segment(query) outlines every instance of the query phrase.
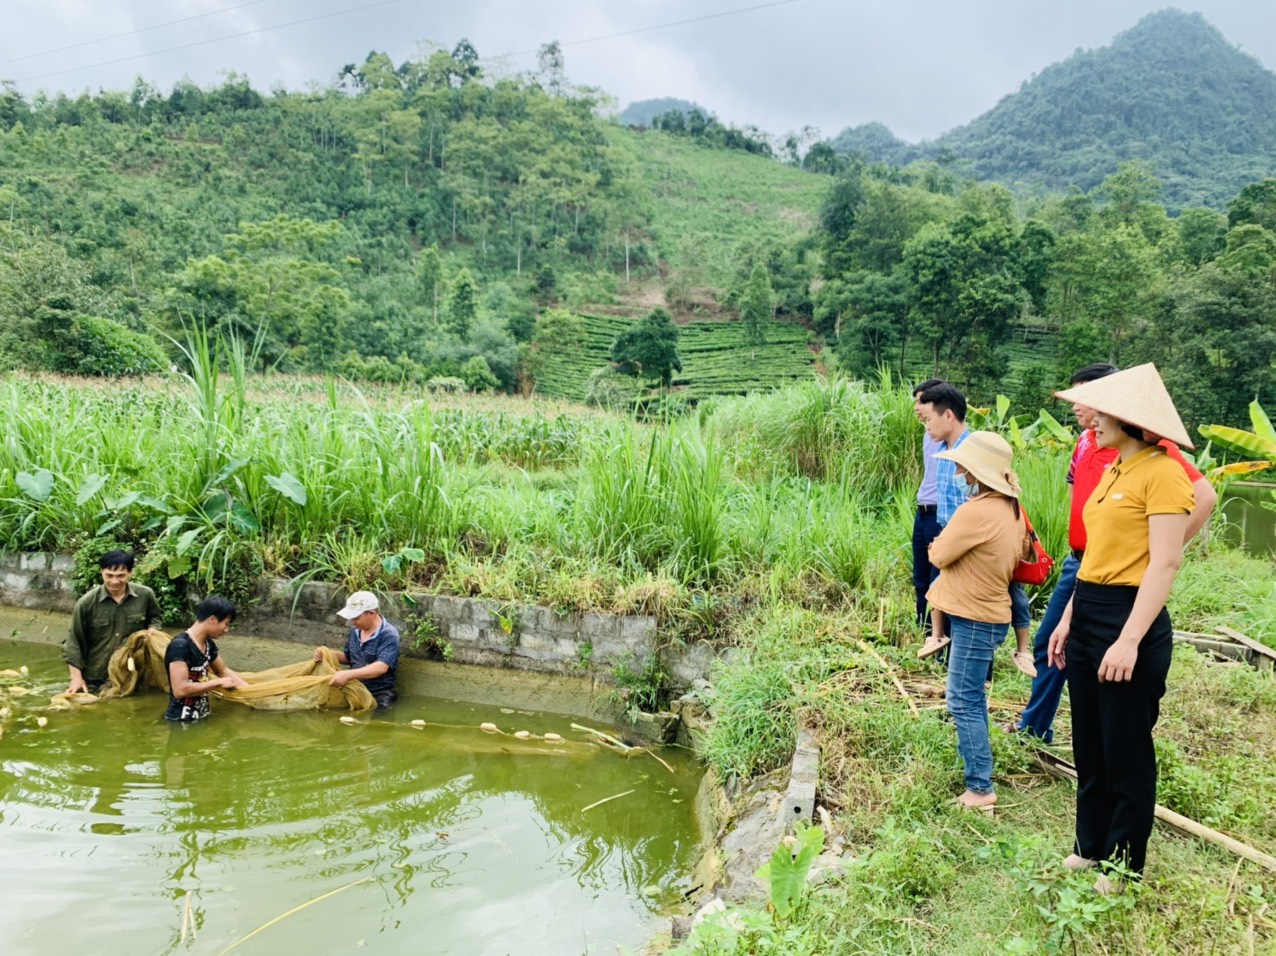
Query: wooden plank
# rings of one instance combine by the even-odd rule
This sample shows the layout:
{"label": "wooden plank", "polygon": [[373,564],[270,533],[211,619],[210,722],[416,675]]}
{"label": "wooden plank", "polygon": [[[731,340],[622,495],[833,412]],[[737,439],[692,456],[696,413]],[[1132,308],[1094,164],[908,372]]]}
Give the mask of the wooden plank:
{"label": "wooden plank", "polygon": [[1276,662],[1276,651],[1257,641],[1225,625],[1217,625],[1216,630],[1244,646],[1268,661],[1267,668],[1271,670],[1272,662]]}

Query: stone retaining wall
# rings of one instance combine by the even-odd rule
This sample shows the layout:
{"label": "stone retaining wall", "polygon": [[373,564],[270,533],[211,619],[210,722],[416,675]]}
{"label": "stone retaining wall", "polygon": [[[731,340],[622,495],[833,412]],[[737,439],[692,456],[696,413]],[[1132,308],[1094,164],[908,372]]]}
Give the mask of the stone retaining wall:
{"label": "stone retaining wall", "polygon": [[[565,615],[548,607],[504,605],[491,600],[411,593],[392,595],[382,608],[389,619],[402,627],[405,651],[411,656],[431,656],[427,642],[413,652],[412,643],[422,636],[405,623],[415,619],[432,621],[437,638],[449,647],[451,659],[458,663],[591,677],[610,683],[617,664],[638,672],[660,646],[655,617],[572,612]],[[265,637],[313,645],[337,641],[341,623],[334,612],[344,605],[345,591],[336,585],[310,581],[296,590],[280,579],[265,579],[257,603],[243,612],[236,626]],[[69,556],[45,553],[0,553],[0,603],[23,608],[71,611],[77,597],[70,582],[73,561]],[[661,657],[675,689],[686,689],[707,676],[715,654],[706,643],[683,648],[666,648]]]}

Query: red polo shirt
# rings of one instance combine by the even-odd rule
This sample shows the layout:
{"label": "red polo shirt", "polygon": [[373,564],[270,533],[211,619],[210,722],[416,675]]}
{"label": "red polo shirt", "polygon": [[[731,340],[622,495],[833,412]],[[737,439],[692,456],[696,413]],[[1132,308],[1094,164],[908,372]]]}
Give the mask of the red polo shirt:
{"label": "red polo shirt", "polygon": [[[1105,449],[1098,447],[1093,429],[1085,429],[1077,439],[1066,480],[1073,486],[1072,491],[1069,530],[1069,545],[1075,551],[1085,551],[1087,538],[1082,515],[1084,507],[1105,472],[1117,458],[1117,449]],[[1159,443],[1175,461],[1183,467],[1192,485],[1203,476],[1190,462],[1185,459],[1176,445],[1168,439]]]}

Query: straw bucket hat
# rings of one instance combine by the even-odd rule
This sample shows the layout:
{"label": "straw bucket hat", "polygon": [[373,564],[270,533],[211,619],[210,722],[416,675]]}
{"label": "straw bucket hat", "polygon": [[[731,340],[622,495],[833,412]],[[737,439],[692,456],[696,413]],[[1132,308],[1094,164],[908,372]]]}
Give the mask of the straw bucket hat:
{"label": "straw bucket hat", "polygon": [[1186,429],[1154,365],[1149,363],[1122,371],[1055,393],[1058,398],[1083,405],[1188,448],[1194,447]]}
{"label": "straw bucket hat", "polygon": [[934,457],[952,461],[966,469],[984,488],[997,491],[1008,496],[1018,499],[1021,493],[1016,475],[1011,469],[1012,449],[1005,439],[993,432],[977,431],[969,434],[961,444],[950,450],[937,453]]}

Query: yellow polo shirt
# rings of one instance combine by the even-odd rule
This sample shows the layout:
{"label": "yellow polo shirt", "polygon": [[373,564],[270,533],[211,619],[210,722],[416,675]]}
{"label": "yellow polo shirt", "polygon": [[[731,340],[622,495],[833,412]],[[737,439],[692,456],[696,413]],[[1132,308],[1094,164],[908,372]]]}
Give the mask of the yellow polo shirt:
{"label": "yellow polo shirt", "polygon": [[1084,507],[1083,518],[1088,537],[1087,547],[1078,572],[1078,580],[1096,584],[1140,586],[1149,562],[1148,516],[1162,514],[1190,514],[1195,506],[1194,490],[1182,466],[1167,455],[1163,448],[1153,446],[1137,453],[1125,461],[1118,461],[1105,472]]}

